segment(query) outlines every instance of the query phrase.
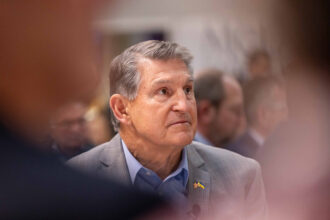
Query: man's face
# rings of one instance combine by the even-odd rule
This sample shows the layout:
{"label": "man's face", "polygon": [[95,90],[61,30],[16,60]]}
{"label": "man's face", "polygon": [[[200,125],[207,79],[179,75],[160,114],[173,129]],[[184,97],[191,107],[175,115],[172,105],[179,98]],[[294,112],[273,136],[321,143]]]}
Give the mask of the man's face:
{"label": "man's face", "polygon": [[64,148],[79,148],[86,144],[87,140],[87,127],[85,119],[86,107],[80,104],[71,104],[60,109],[54,117],[52,124],[51,135],[56,144]]}
{"label": "man's face", "polygon": [[235,79],[226,76],[223,78],[224,82],[225,94],[225,98],[218,108],[214,117],[212,128],[213,134],[212,134],[214,141],[213,141],[216,146],[222,146],[226,143],[230,141],[234,138],[239,127],[241,121],[241,117],[243,110],[243,97],[241,87]]}
{"label": "man's face", "polygon": [[193,81],[192,77],[189,73],[185,63],[177,59],[173,59],[165,61],[142,58],[139,62],[138,69],[141,75],[141,80],[136,99],[130,102],[128,110],[131,120],[130,127],[134,129],[133,132],[137,139],[147,144],[168,147],[182,147],[190,143],[193,139],[196,129],[197,118],[195,97],[193,91]]}

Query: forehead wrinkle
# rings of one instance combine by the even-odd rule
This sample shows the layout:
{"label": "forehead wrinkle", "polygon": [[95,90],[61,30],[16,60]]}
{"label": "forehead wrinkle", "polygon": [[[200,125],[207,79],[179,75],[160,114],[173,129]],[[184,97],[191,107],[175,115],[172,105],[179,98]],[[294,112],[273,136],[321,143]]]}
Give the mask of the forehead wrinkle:
{"label": "forehead wrinkle", "polygon": [[[177,81],[174,79],[156,79],[151,83],[154,85],[165,84],[169,84],[174,83]],[[195,81],[194,80],[192,76],[190,74],[189,76],[186,80],[185,82],[188,83]]]}
{"label": "forehead wrinkle", "polygon": [[164,84],[172,83],[175,81],[168,79],[155,79],[152,83],[153,85]]}

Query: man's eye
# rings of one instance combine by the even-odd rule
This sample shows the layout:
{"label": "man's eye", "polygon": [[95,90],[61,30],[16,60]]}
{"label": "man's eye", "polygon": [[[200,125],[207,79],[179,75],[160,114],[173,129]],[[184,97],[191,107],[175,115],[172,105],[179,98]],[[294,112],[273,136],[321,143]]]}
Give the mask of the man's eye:
{"label": "man's eye", "polygon": [[163,95],[167,95],[168,94],[168,90],[165,88],[163,88],[159,90],[159,94]]}
{"label": "man's eye", "polygon": [[188,87],[184,88],[185,94],[188,94],[186,95],[191,94],[192,90],[192,88],[191,87]]}

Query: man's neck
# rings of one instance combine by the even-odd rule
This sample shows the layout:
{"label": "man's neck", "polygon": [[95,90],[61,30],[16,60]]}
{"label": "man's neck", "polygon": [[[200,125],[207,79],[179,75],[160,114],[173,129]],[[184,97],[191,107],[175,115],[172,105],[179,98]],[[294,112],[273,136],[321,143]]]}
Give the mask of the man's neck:
{"label": "man's neck", "polygon": [[161,146],[145,141],[140,138],[133,136],[123,132],[119,132],[120,135],[127,147],[131,154],[145,167],[149,169],[154,171],[161,179],[165,179],[169,175],[179,166],[180,160],[183,148],[172,146]]}

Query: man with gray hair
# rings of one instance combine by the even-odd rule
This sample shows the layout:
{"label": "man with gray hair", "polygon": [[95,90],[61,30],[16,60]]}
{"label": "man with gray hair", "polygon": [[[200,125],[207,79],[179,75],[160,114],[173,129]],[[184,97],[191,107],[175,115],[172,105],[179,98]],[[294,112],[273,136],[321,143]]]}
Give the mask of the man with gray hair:
{"label": "man with gray hair", "polygon": [[151,40],[133,45],[113,60],[110,70],[110,98],[109,102],[114,118],[114,126],[120,132],[112,140],[74,158],[69,161],[69,165],[90,173],[105,177],[114,177],[126,184],[133,185],[140,189],[156,193],[175,203],[180,211],[185,215],[195,218],[199,216],[222,216],[231,219],[243,218],[248,219],[256,219],[263,218],[265,214],[265,202],[263,185],[259,166],[256,162],[225,150],[212,147],[192,141],[195,134],[197,123],[196,104],[193,90],[194,86],[190,64],[192,57],[186,48],[174,43]]}

